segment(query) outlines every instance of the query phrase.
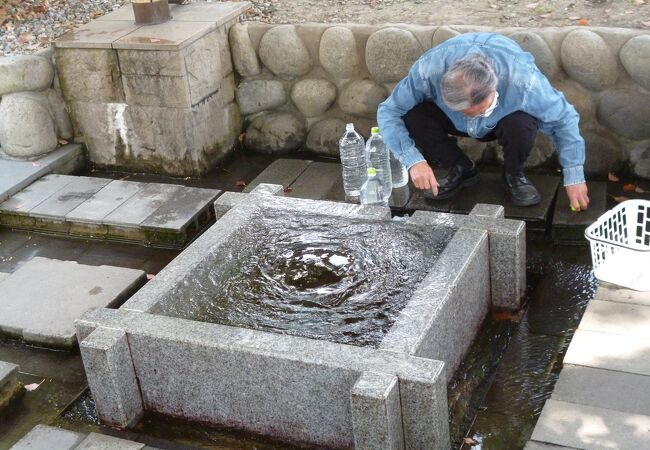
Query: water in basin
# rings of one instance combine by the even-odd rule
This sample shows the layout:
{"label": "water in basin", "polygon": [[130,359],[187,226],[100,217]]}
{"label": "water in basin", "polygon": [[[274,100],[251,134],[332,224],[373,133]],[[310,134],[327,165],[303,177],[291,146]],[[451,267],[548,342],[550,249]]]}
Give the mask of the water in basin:
{"label": "water in basin", "polygon": [[218,262],[207,262],[200,275],[184,281],[183,286],[175,289],[174,300],[163,302],[155,313],[202,321],[321,339],[341,343],[377,347],[401,310],[453,234],[450,228],[423,228],[397,221],[354,220],[323,215],[308,215],[270,210],[258,215],[240,235],[244,241],[235,239],[219,252]]}

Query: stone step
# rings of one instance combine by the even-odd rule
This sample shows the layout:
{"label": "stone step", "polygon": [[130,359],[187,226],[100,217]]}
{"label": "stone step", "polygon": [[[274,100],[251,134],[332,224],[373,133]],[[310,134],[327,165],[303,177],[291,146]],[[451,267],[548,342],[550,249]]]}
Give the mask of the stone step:
{"label": "stone step", "polygon": [[594,300],[608,301],[622,303],[628,303],[650,307],[650,292],[644,292],[636,291],[601,281],[595,295]]}
{"label": "stone step", "polygon": [[570,364],[650,376],[650,339],[641,338],[577,329],[564,359],[564,364]]}
{"label": "stone step", "polygon": [[595,300],[592,300],[587,307],[578,329],[646,339],[650,339],[650,306],[646,306],[634,304]]}
{"label": "stone step", "polygon": [[588,210],[577,213],[571,211],[568,199],[563,188],[559,189],[557,199],[553,213],[552,230],[552,238],[555,242],[570,243],[580,243],[584,244],[588,242],[584,236],[584,232],[586,228],[597,220],[601,215],[607,211],[607,182],[588,182],[590,204]]}
{"label": "stone step", "polygon": [[0,409],[1,409],[8,404],[21,387],[17,377],[19,366],[8,362],[0,361]]}
{"label": "stone step", "polygon": [[311,160],[287,159],[282,158],[277,160],[272,163],[250,183],[245,187],[244,192],[248,193],[260,184],[264,183],[281,185],[284,187],[288,187],[299,177],[312,162]]}
{"label": "stone step", "polygon": [[615,371],[565,364],[555,385],[551,398],[555,400],[608,409],[635,414],[650,415],[650,376],[646,376]]}
{"label": "stone step", "polygon": [[44,175],[51,173],[59,173],[64,174],[71,173],[79,168],[83,165],[83,152],[80,144],[69,144],[39,159],[32,161],[20,161],[7,159],[0,156],[0,202],[2,202],[16,193],[20,191]]}
{"label": "stone step", "polygon": [[26,435],[11,448],[11,450],[126,450],[157,450],[144,444],[103,434],[93,433],[86,434],[55,427],[43,425],[37,425]]}
{"label": "stone step", "polygon": [[528,229],[545,230],[547,221],[552,213],[551,207],[560,183],[560,178],[555,176],[541,175],[529,175],[530,179],[535,185],[542,196],[541,204],[529,207],[518,207],[513,204],[501,184],[501,173],[482,171],[480,175],[480,181],[477,185],[463,189],[455,198],[439,201],[432,201],[425,199],[421,191],[415,191],[406,206],[406,210],[421,210],[467,214],[478,204],[486,204],[503,205],[505,209],[505,217],[527,221]]}
{"label": "stone step", "polygon": [[108,307],[117,307],[146,282],[146,274],[139,270],[108,266],[89,266],[70,261],[64,261],[35,257],[23,265],[0,284],[0,334],[21,338],[28,343],[57,348],[72,349],[76,344],[74,321],[90,309]]}
{"label": "stone step", "polygon": [[61,175],[46,175],[0,204],[0,224],[20,229],[37,230],[106,239],[113,239],[142,242],[150,245],[175,248],[182,247],[214,218],[212,204],[221,191],[157,183],[145,183],[98,178]]}
{"label": "stone step", "polygon": [[549,399],[546,403],[530,440],[546,443],[587,450],[610,449],[638,449],[647,448],[650,437],[650,416],[645,415],[625,413],[603,408],[599,408]]}

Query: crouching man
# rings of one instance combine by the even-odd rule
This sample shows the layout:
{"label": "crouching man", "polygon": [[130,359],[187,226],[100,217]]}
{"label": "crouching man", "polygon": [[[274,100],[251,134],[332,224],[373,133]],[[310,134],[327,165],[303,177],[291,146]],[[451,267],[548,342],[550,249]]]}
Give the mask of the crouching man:
{"label": "crouching man", "polygon": [[[588,208],[589,200],[583,170],[585,155],[584,141],[579,132],[579,115],[560,92],[554,88],[536,66],[532,55],[524,51],[513,41],[501,35],[490,33],[468,33],[450,39],[426,52],[414,64],[406,77],[398,83],[389,98],[378,107],[378,123],[388,147],[407,169],[414,185],[425,192],[425,196],[431,200],[451,198],[463,188],[479,182],[478,173],[474,164],[458,147],[455,136],[471,137],[483,142],[496,140],[503,147],[504,161],[503,185],[516,206],[533,206],[541,201],[541,195],[523,172],[523,166],[533,147],[538,130],[550,136],[555,145],[563,171],[565,189],[572,209],[579,211]],[[433,164],[448,169],[447,175],[437,180],[432,169]]]}

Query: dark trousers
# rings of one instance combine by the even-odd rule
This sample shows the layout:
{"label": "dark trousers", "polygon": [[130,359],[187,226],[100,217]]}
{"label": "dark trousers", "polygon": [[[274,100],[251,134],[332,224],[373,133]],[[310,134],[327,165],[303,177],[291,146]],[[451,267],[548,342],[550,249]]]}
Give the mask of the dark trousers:
{"label": "dark trousers", "polygon": [[[458,146],[455,136],[469,137],[469,135],[456,129],[452,122],[436,104],[431,102],[424,102],[417,105],[406,114],[403,119],[411,137],[414,141],[416,146],[430,165],[435,165],[445,168],[458,164],[471,168],[471,162]],[[491,132],[477,140],[484,142],[496,140],[503,147],[505,171],[510,174],[518,174],[522,172],[524,163],[532,151],[538,129],[538,123],[536,118],[522,111],[517,111],[502,118]]]}

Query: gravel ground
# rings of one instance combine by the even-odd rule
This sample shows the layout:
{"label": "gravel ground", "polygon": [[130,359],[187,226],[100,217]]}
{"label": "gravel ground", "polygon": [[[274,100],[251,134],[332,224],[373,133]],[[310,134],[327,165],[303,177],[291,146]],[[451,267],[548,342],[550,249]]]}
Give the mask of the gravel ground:
{"label": "gravel ground", "polygon": [[[589,25],[650,29],[650,0],[549,0],[545,1],[523,0],[286,0],[250,0],[253,7],[244,20],[256,20],[273,23],[321,22],[334,23],[350,22],[376,24],[380,23],[449,24],[538,27],[544,26]],[[116,9],[129,0],[0,0],[0,55],[10,55],[16,53],[31,53],[50,44],[52,40],[77,26]]]}

